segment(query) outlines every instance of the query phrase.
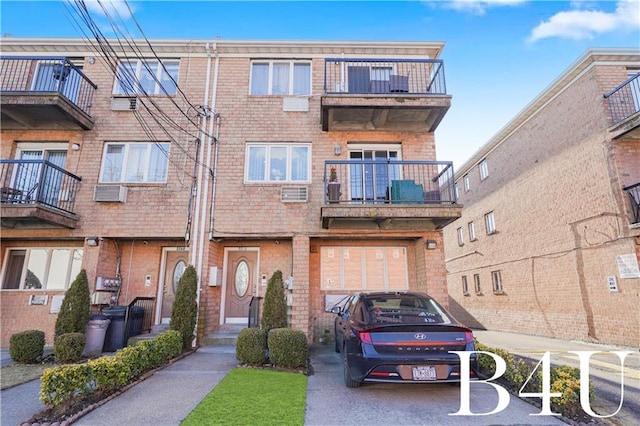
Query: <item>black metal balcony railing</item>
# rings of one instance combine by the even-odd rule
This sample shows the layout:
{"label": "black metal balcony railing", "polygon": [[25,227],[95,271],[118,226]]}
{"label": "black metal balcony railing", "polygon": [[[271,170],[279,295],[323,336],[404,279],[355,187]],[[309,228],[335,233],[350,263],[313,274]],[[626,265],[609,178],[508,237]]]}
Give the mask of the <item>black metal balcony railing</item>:
{"label": "black metal balcony railing", "polygon": [[17,205],[45,205],[69,213],[74,213],[75,197],[79,189],[81,178],[72,174],[48,161],[42,160],[0,160],[0,181],[1,203]]}
{"label": "black metal balcony railing", "polygon": [[56,92],[61,94],[83,111],[89,115],[93,100],[93,96],[97,86],[86,77],[80,68],[74,65],[66,57],[17,57],[5,56],[0,59],[0,91],[4,94],[8,92]]}
{"label": "black metal balcony railing", "polygon": [[622,121],[640,111],[640,72],[630,78],[610,92],[603,96],[607,99],[612,119],[612,124],[614,125]]}
{"label": "black metal balcony railing", "polygon": [[633,185],[629,186],[623,188],[623,190],[627,192],[629,199],[631,209],[632,217],[632,223],[640,223],[640,182]]}
{"label": "black metal balcony railing", "polygon": [[367,204],[452,204],[456,202],[453,166],[452,162],[424,161],[396,161],[385,159],[381,160],[361,160],[325,161],[324,180],[326,188],[325,195],[325,204],[346,204],[350,205]]}
{"label": "black metal balcony railing", "polygon": [[324,93],[329,94],[432,94],[446,95],[446,90],[443,61],[434,59],[364,59],[326,58],[325,63]]}

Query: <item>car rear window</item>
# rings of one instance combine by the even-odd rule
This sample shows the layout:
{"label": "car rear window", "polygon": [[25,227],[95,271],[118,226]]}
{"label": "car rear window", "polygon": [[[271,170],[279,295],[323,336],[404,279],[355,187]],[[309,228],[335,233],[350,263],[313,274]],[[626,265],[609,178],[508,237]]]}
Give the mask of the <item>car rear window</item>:
{"label": "car rear window", "polygon": [[370,298],[365,301],[365,305],[369,314],[369,318],[371,322],[380,323],[420,323],[443,324],[451,324],[452,321],[443,308],[439,306],[435,300],[428,298],[424,298],[404,296],[395,296],[393,297],[382,297]]}

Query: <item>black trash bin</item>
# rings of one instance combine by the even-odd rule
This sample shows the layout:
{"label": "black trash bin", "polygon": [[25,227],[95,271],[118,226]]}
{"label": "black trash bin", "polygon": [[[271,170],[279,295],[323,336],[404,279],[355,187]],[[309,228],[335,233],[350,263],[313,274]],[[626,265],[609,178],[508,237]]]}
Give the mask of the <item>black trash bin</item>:
{"label": "black trash bin", "polygon": [[102,309],[102,313],[111,320],[106,333],[103,351],[106,352],[113,352],[124,347],[125,345],[125,321],[127,306],[113,306]]}
{"label": "black trash bin", "polygon": [[139,306],[132,306],[130,310],[129,315],[127,321],[125,337],[125,343],[130,337],[139,335],[142,333],[142,329],[144,316],[144,308]]}

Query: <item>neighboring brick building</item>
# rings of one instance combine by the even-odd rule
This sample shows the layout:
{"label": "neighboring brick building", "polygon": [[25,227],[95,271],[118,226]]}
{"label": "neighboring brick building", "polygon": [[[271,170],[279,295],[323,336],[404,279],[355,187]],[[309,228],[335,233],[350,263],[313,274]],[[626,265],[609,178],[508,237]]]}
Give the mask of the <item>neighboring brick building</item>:
{"label": "neighboring brick building", "polygon": [[637,263],[640,253],[640,80],[640,49],[595,49],[588,51],[477,152],[455,173],[460,203],[464,206],[462,216],[445,228],[447,278],[452,311],[470,325],[492,329],[640,347],[640,280]]}
{"label": "neighboring brick building", "polygon": [[264,295],[268,278],[278,269],[287,278],[291,325],[314,339],[333,329],[333,316],[324,309],[355,290],[423,290],[447,305],[442,227],[462,214],[454,199],[452,163],[435,161],[434,130],[450,106],[440,54],[443,43],[287,42],[245,41],[152,41],[153,51],[141,43],[138,55],[128,48],[116,56],[98,55],[79,40],[4,39],[2,49],[2,263],[2,346],[7,345],[10,334],[30,328],[42,329],[51,343],[56,304],[79,269],[86,268],[93,293],[99,283],[122,282],[110,292],[95,292],[98,297],[116,296],[121,306],[141,297],[153,298],[150,319],[155,324],[169,321],[173,285],[185,265],[194,264],[200,278],[199,337],[218,330],[226,323],[246,323],[251,298]]}

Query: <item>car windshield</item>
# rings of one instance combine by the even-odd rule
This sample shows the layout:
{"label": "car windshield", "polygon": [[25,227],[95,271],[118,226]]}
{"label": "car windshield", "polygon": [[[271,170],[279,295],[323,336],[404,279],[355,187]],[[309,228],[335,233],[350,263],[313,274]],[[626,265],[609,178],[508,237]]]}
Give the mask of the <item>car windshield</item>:
{"label": "car windshield", "polygon": [[387,296],[371,297],[366,300],[366,305],[370,320],[376,323],[417,323],[450,324],[453,322],[447,313],[433,299],[406,295],[399,295],[397,296]]}

